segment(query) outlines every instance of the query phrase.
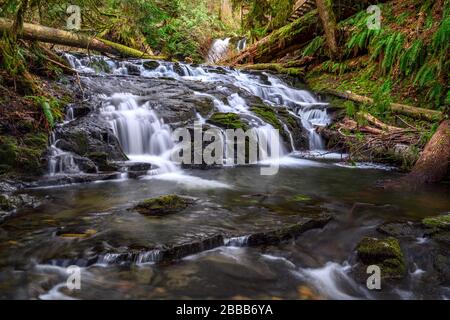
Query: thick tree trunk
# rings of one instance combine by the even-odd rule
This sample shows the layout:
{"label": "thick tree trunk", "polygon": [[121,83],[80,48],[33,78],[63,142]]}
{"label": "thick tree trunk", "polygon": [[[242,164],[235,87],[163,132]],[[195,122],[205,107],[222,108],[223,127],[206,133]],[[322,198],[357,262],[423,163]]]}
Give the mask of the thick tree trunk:
{"label": "thick tree trunk", "polygon": [[416,184],[433,183],[438,182],[447,177],[450,160],[450,120],[445,120],[440,125],[436,132],[426,146],[410,174],[404,179],[408,182]]}
{"label": "thick tree trunk", "polygon": [[[87,36],[66,31],[28,23],[24,23],[22,32],[17,36],[23,39],[43,42],[86,49],[128,57],[152,59],[164,59],[164,57],[150,55],[135,49],[99,38],[92,38]],[[12,30],[14,22],[8,19],[0,18],[0,32],[7,32]]]}
{"label": "thick tree trunk", "polygon": [[332,0],[316,0],[317,9],[321,20],[323,29],[324,29],[325,37],[329,53],[330,58],[335,59],[339,59],[340,53],[336,38],[336,18],[333,11],[333,4]]}
{"label": "thick tree trunk", "polygon": [[[410,106],[396,103],[392,103],[390,106],[391,111],[395,113],[402,114],[409,116],[413,118],[426,120],[429,121],[433,121],[440,120],[443,116],[442,112],[434,110],[427,109]],[[325,94],[326,93],[345,99],[364,104],[373,104],[374,100],[368,97],[358,95],[348,91],[344,92],[340,92],[330,89],[325,90]]]}

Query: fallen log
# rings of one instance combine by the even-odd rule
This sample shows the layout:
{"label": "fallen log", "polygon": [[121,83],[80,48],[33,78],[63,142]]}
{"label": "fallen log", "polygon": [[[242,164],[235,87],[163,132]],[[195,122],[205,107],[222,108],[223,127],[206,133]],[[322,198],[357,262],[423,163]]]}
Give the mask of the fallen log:
{"label": "fallen log", "polygon": [[245,65],[238,68],[244,70],[268,71],[272,71],[281,74],[286,74],[295,77],[300,77],[304,76],[304,69],[302,68],[296,67],[292,67],[287,64],[269,63],[265,64],[257,64]]}
{"label": "fallen log", "polygon": [[366,112],[359,112],[358,115],[362,117],[362,118],[366,120],[370,123],[383,130],[389,132],[399,132],[404,131],[404,129],[392,126],[384,123],[375,117],[370,114]]}
{"label": "fallen log", "polygon": [[[16,36],[23,39],[55,44],[92,50],[104,53],[107,53],[120,56],[138,58],[159,60],[166,59],[166,57],[150,55],[144,52],[119,44],[103,39],[75,33],[39,25],[36,24],[24,23],[22,32]],[[10,32],[14,26],[14,21],[3,18],[0,18],[0,32]]]}
{"label": "fallen log", "polygon": [[[394,113],[403,114],[411,117],[425,120],[430,121],[435,121],[443,118],[443,113],[439,111],[421,108],[406,105],[395,103],[391,103],[390,108]],[[371,98],[355,94],[349,91],[344,92],[340,92],[332,89],[327,89],[323,92],[344,99],[353,101],[358,103],[367,104],[373,104],[374,100]]]}

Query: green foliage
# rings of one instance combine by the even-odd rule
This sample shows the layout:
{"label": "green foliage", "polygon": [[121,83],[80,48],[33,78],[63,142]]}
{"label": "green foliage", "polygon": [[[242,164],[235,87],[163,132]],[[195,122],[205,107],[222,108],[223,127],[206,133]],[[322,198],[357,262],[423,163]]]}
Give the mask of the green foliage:
{"label": "green foliage", "polygon": [[42,96],[29,96],[25,97],[30,99],[41,109],[46,121],[49,128],[53,128],[56,122],[63,120],[63,114],[62,110],[64,105],[57,99],[53,97],[49,98]]}
{"label": "green foliage", "polygon": [[350,101],[345,101],[343,104],[344,108],[345,106],[346,113],[348,116],[352,118],[355,117],[357,110],[357,108],[354,102]]}
{"label": "green foliage", "polygon": [[324,45],[325,41],[323,36],[318,36],[308,43],[308,45],[304,48],[303,53],[303,57],[310,56],[318,56],[322,54],[323,53]]}
{"label": "green foliage", "polygon": [[367,26],[367,22],[370,17],[364,10],[355,16],[343,22],[343,25],[351,25],[351,36],[346,45],[347,53],[348,54],[353,51],[357,52],[368,49],[373,39],[381,34],[381,30],[369,29]]}
{"label": "green foliage", "polygon": [[394,32],[385,34],[378,36],[375,42],[374,50],[372,55],[372,59],[375,60],[380,57],[382,57],[381,67],[384,74],[389,74],[392,70],[398,61],[399,56],[402,52],[405,40],[405,36],[400,32]]}
{"label": "green foliage", "polygon": [[405,76],[409,76],[418,70],[422,66],[425,61],[426,53],[426,49],[422,40],[417,38],[408,49],[404,53],[401,57],[399,67],[400,65],[400,70]]}

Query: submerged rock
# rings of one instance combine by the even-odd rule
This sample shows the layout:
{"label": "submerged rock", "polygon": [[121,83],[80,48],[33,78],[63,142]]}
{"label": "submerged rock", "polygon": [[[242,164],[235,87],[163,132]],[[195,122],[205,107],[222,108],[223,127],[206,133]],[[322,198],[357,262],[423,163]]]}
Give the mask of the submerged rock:
{"label": "submerged rock", "polygon": [[303,233],[309,230],[319,228],[323,228],[332,218],[328,215],[324,214],[316,217],[308,218],[304,218],[302,221],[295,224],[280,228],[251,234],[246,239],[246,245],[251,246],[278,244],[278,243],[289,240],[294,239]]}
{"label": "submerged rock", "polygon": [[183,197],[176,195],[166,195],[160,197],[148,199],[141,202],[132,209],[142,214],[148,216],[162,216],[177,213],[182,211],[186,209],[190,205],[195,201],[191,198]]}
{"label": "submerged rock", "polygon": [[381,233],[394,237],[410,237],[415,238],[423,236],[424,231],[420,224],[406,221],[396,221],[392,222],[386,222],[377,227],[377,231]]}
{"label": "submerged rock", "polygon": [[381,274],[383,278],[401,278],[404,276],[406,269],[403,253],[398,240],[392,237],[384,239],[365,237],[358,245],[356,249],[359,260],[366,266],[373,265],[378,265],[381,269]]}

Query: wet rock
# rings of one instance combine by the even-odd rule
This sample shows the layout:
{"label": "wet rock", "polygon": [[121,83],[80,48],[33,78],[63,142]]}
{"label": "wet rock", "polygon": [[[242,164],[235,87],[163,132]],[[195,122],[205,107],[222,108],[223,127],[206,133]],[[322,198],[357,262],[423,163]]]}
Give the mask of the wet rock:
{"label": "wet rock", "polygon": [[155,61],[145,61],[143,64],[144,67],[149,70],[153,70],[157,69],[160,65],[159,62]]}
{"label": "wet rock", "polygon": [[95,163],[90,159],[85,157],[75,156],[74,155],[73,159],[75,163],[82,172],[89,173],[96,173],[97,171],[97,167]]}
{"label": "wet rock", "polygon": [[119,179],[121,175],[118,173],[103,173],[99,174],[91,174],[69,175],[60,175],[52,177],[48,177],[44,179],[27,184],[27,187],[32,188],[52,186],[59,185],[63,185],[79,183],[88,183],[96,181],[105,181]]}
{"label": "wet rock", "polygon": [[393,222],[386,222],[377,227],[377,231],[383,234],[394,237],[408,237],[415,238],[423,236],[424,231],[420,224],[411,222],[403,221],[395,221]]}
{"label": "wet rock", "polygon": [[305,218],[300,222],[296,224],[281,228],[252,234],[246,239],[246,244],[250,246],[269,245],[273,244],[277,244],[281,242],[289,240],[294,239],[303,233],[309,230],[318,228],[322,228],[331,220],[331,216],[323,214],[315,217],[309,218]]}
{"label": "wet rock", "polygon": [[422,225],[426,228],[425,233],[426,235],[439,242],[446,244],[450,244],[450,215],[443,215],[441,216],[426,218],[422,220]]}
{"label": "wet rock", "polygon": [[128,165],[128,170],[131,171],[146,171],[151,170],[152,166],[150,163],[130,163],[129,167]]}
{"label": "wet rock", "polygon": [[186,243],[187,244],[176,245],[170,248],[166,249],[161,252],[163,260],[169,261],[178,260],[184,257],[223,246],[224,242],[224,239],[222,235],[217,235],[197,241]]}
{"label": "wet rock", "polygon": [[141,202],[132,209],[142,214],[148,216],[163,216],[180,212],[186,209],[186,208],[194,203],[194,199],[180,196],[176,195],[167,195],[159,197],[148,199]]}
{"label": "wet rock", "polygon": [[74,118],[78,118],[83,117],[88,115],[92,110],[89,105],[78,105],[72,104],[67,107],[71,107],[72,109],[73,114]]}
{"label": "wet rock", "polygon": [[91,116],[78,119],[60,128],[56,131],[57,147],[63,150],[71,152],[82,157],[88,157],[89,154],[94,154],[103,153],[107,155],[107,160],[114,161],[123,161],[128,159],[120,147],[119,142],[108,123],[102,120],[97,116]]}
{"label": "wet rock", "polygon": [[180,63],[175,63],[173,67],[174,70],[178,75],[183,76],[185,75],[184,71]]}
{"label": "wet rock", "polygon": [[139,67],[139,66],[136,65],[131,63],[127,63],[126,66],[128,74],[128,75],[139,76],[141,75],[141,71]]}
{"label": "wet rock", "polygon": [[450,230],[450,213],[449,215],[445,215],[434,217],[426,218],[422,220],[422,224],[427,228],[438,231]]}
{"label": "wet rock", "polygon": [[[117,165],[113,162],[108,160],[108,154],[107,154],[103,152],[95,152],[87,154],[87,157],[94,162],[97,167],[99,171],[105,172],[109,172],[118,171],[119,167],[118,165]],[[82,170],[86,173],[87,171]]]}
{"label": "wet rock", "polygon": [[406,269],[403,253],[398,240],[394,238],[379,239],[375,238],[365,237],[358,245],[356,249],[358,258],[365,266],[376,265],[381,268],[381,274],[383,278],[401,278],[404,276]]}
{"label": "wet rock", "polygon": [[434,269],[436,270],[438,274],[438,278],[441,283],[445,285],[449,285],[450,283],[450,255],[445,255],[439,254],[434,258],[433,265]]}
{"label": "wet rock", "polygon": [[239,115],[234,113],[222,113],[218,112],[213,114],[208,121],[210,123],[224,129],[240,129],[247,130],[247,125],[244,123]]}

